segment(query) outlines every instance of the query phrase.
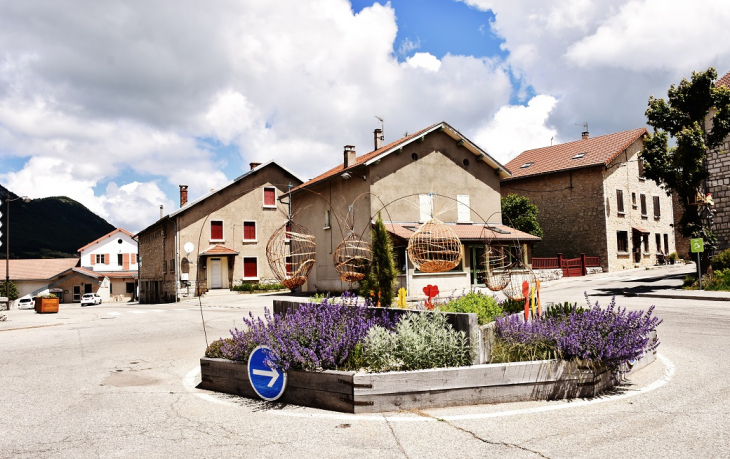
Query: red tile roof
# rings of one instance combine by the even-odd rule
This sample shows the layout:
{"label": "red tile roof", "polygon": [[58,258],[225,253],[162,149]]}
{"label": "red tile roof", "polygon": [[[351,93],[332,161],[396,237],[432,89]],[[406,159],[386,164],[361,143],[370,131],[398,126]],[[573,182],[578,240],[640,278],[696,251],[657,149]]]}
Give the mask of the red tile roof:
{"label": "red tile roof", "polygon": [[239,252],[221,245],[215,245],[206,249],[199,254],[201,255],[238,255]]}
{"label": "red tile roof", "polygon": [[[505,225],[491,225],[485,226],[481,224],[447,224],[462,241],[483,241],[486,239],[500,241],[514,241],[533,242],[540,241],[541,238],[520,231]],[[419,223],[393,223],[387,222],[384,226],[388,232],[399,238],[407,240],[421,224]]]}
{"label": "red tile roof", "polygon": [[724,86],[730,88],[730,72],[728,72],[717,80],[716,85],[716,87]]}
{"label": "red tile roof", "polygon": [[135,271],[98,271],[95,273],[105,277],[112,278],[136,278],[138,273]]}
{"label": "red tile roof", "polygon": [[109,238],[118,233],[121,232],[133,238],[135,238],[133,234],[121,228],[117,228],[109,233],[97,239],[78,249],[77,252],[80,252],[84,250],[92,245],[97,243],[101,241],[106,238]]}
{"label": "red tile roof", "polygon": [[[562,144],[525,151],[512,160],[506,166],[513,175],[504,181],[561,171],[608,164],[621,152],[647,132],[646,128],[635,129]],[[529,167],[521,167],[529,163]],[[575,158],[581,154],[585,156]]]}
{"label": "red tile roof", "polygon": [[[10,280],[45,280],[50,279],[61,273],[77,266],[79,262],[79,258],[64,258],[60,259],[13,259],[9,260]],[[0,279],[4,280],[6,277],[6,262],[3,260],[0,264]]]}

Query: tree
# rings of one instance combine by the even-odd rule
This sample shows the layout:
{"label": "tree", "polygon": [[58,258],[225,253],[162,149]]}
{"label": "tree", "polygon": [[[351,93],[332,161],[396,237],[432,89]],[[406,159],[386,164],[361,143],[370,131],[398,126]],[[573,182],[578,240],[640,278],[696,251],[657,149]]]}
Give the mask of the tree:
{"label": "tree", "polygon": [[[647,123],[654,128],[654,133],[647,136],[640,156],[644,162],[644,176],[654,181],[669,193],[676,192],[684,211],[679,223],[680,234],[686,237],[704,238],[705,247],[712,251],[716,246],[716,236],[711,232],[712,212],[709,205],[696,204],[698,194],[703,197],[707,191],[706,181],[710,175],[706,167],[707,152],[718,148],[730,132],[730,90],[724,87],[715,87],[717,73],[713,67],[704,72],[692,72],[691,81],[683,79],[678,86],[673,85],[669,88],[667,100],[650,96],[646,113]],[[706,261],[701,264],[706,267],[708,252],[705,252]],[[670,136],[674,141],[674,147],[669,144]],[[711,115],[711,122],[706,122]]]}
{"label": "tree", "polygon": [[536,205],[531,203],[529,198],[510,193],[508,196],[501,198],[501,207],[503,223],[510,225],[516,229],[539,237],[543,237],[543,231],[540,226],[537,219],[539,211]]}
{"label": "tree", "polygon": [[[9,289],[7,295],[10,301],[15,301],[18,297],[18,291],[16,286],[13,281],[9,281],[8,285]],[[0,282],[0,296],[6,296],[5,280]]]}
{"label": "tree", "polygon": [[371,233],[372,262],[365,278],[360,283],[360,294],[364,297],[369,299],[374,303],[380,306],[389,307],[393,300],[395,284],[399,271],[396,266],[391,239],[390,238],[379,214]]}

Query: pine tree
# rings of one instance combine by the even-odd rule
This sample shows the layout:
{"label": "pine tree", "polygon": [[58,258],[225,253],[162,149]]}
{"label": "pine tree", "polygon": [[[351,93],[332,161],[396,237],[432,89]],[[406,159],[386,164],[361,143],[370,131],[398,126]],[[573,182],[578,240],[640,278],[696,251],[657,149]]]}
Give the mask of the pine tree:
{"label": "pine tree", "polygon": [[379,215],[371,234],[371,244],[373,257],[371,265],[367,275],[360,283],[360,295],[371,300],[374,303],[380,306],[389,307],[393,300],[396,280],[399,273],[394,258],[392,243],[380,215]]}

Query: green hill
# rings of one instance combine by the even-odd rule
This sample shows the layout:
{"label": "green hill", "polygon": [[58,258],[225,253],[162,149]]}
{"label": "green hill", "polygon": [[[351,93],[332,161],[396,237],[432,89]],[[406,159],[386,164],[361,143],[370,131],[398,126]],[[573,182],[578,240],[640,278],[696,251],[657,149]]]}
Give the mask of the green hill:
{"label": "green hill", "polygon": [[[27,203],[19,200],[10,203],[10,258],[69,258],[78,256],[77,249],[112,231],[115,227],[76,201],[66,197],[48,197],[50,198],[34,199]],[[6,218],[7,212],[5,199],[9,196],[12,200],[16,195],[0,185],[0,210],[2,214],[2,246],[0,250],[0,259],[5,259],[6,251]]]}

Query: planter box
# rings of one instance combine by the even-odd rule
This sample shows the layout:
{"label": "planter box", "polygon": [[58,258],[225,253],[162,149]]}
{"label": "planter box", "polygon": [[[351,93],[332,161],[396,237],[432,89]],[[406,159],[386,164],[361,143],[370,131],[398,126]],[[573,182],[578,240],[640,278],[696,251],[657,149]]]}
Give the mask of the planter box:
{"label": "planter box", "polygon": [[[573,362],[547,360],[543,361],[477,365],[466,367],[433,369],[403,372],[371,373],[328,371],[317,372],[287,371],[287,387],[278,402],[351,413],[366,413],[465,405],[536,400],[546,400],[595,396],[614,385],[614,379],[606,369],[581,368]],[[249,381],[247,364],[223,359],[201,358],[202,381],[198,388],[259,399]]]}
{"label": "planter box", "polygon": [[35,311],[38,313],[58,313],[59,309],[59,298],[51,298],[35,297]]}

